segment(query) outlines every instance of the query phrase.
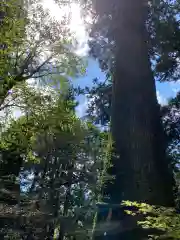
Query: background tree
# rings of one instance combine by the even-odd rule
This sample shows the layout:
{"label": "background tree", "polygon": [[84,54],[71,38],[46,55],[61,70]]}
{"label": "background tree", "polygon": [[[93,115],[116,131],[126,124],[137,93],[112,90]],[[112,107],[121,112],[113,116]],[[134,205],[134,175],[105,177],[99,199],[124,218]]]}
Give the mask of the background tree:
{"label": "background tree", "polygon": [[[12,97],[18,90],[18,96],[22,95],[14,101],[14,106],[18,106],[21,110],[22,116],[16,120],[11,120],[9,124],[1,134],[1,153],[7,152],[9,154],[3,154],[1,165],[1,170],[6,169],[6,171],[1,171],[1,178],[14,175],[14,182],[19,176],[21,180],[20,184],[12,182],[1,186],[1,192],[6,189],[6,195],[1,198],[1,203],[8,203],[7,208],[11,206],[12,214],[8,215],[2,211],[1,216],[1,229],[7,226],[9,235],[11,231],[27,237],[33,234],[39,239],[47,237],[51,238],[60,227],[60,234],[59,239],[62,239],[65,235],[70,238],[71,236],[84,238],[91,233],[92,221],[95,201],[99,186],[100,171],[105,153],[104,147],[106,139],[92,124],[88,123],[83,124],[75,115],[74,109],[75,103],[72,99],[71,89],[65,94],[61,94],[56,90],[47,90],[46,94],[39,88],[22,85],[13,90]],[[18,197],[19,201],[19,207],[21,207],[21,212],[18,216],[19,209],[16,205]],[[10,201],[14,188],[16,191],[16,196]],[[16,218],[16,226],[11,222]],[[17,156],[17,162],[14,161],[14,156]],[[10,184],[11,188],[7,189]]]}
{"label": "background tree", "polygon": [[82,64],[80,64],[80,60],[73,54],[73,50],[70,42],[71,40],[71,35],[68,28],[68,20],[63,17],[61,22],[58,22],[52,18],[48,12],[44,10],[40,1],[30,1],[30,4],[19,5],[15,0],[5,2],[3,6],[4,10],[6,13],[2,23],[1,40],[3,47],[1,50],[1,110],[4,109],[4,102],[7,97],[9,92],[16,84],[29,80],[37,82],[38,80],[55,85],[58,83],[60,78],[63,82],[64,76],[75,76],[82,72]]}

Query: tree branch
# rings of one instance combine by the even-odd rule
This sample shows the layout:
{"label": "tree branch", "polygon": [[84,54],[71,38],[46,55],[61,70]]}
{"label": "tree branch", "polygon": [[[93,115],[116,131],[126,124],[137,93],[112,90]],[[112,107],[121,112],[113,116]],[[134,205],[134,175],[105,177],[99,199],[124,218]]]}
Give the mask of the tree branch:
{"label": "tree branch", "polygon": [[[23,77],[23,80],[26,80],[32,78],[33,75],[40,71],[41,68],[52,59],[53,55],[52,55],[47,59],[45,60],[47,61],[45,61],[39,66],[35,69],[33,70],[31,74],[25,77]],[[17,77],[18,79],[18,76]]]}

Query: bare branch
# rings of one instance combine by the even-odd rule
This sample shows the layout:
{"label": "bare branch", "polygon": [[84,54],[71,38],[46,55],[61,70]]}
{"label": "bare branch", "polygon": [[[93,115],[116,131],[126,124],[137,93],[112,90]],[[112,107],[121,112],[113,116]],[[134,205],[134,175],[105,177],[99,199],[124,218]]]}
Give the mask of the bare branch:
{"label": "bare branch", "polygon": [[49,75],[58,74],[62,74],[64,72],[49,72],[49,73],[36,76],[32,76],[31,78],[35,78],[33,79],[44,77]]}
{"label": "bare branch", "polygon": [[[47,61],[45,61],[39,66],[35,69],[33,70],[31,74],[25,77],[23,77],[23,80],[28,80],[26,79],[32,78],[32,76],[41,70],[41,68],[53,58],[53,55],[50,56],[50,57],[45,60]],[[17,79],[18,81],[18,77],[17,75]]]}
{"label": "bare branch", "polygon": [[0,111],[4,110],[5,108],[12,107],[17,107],[23,109],[21,108],[25,108],[26,107],[21,105],[15,104],[7,104],[5,105],[0,107]]}
{"label": "bare branch", "polygon": [[21,76],[24,74],[24,70],[27,69],[30,62],[31,60],[32,62],[33,57],[35,57],[36,52],[37,48],[39,45],[41,41],[38,41],[30,52],[27,57],[24,61],[25,62],[23,66],[22,67],[21,73],[18,75]]}

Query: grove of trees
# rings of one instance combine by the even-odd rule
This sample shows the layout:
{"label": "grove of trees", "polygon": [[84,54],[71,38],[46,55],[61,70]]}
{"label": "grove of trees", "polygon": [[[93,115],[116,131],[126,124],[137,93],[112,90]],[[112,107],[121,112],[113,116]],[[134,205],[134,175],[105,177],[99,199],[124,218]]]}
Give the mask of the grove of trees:
{"label": "grove of trees", "polygon": [[[107,77],[104,82],[94,79],[92,88],[74,87],[73,79],[82,76],[87,68],[84,58],[76,54],[73,35],[69,26],[69,18],[65,17],[59,22],[43,7],[41,0],[3,0],[0,4],[0,239],[33,239],[81,240],[92,239],[96,240],[111,239],[115,240],[168,239],[180,239],[179,193],[180,189],[180,91],[164,106],[160,106],[157,101],[155,81],[179,82],[180,70],[180,22],[179,18],[180,2],[168,0],[120,0],[74,0],[73,3],[81,5],[82,17],[88,15],[91,20],[88,24],[89,42],[89,57],[97,59],[100,67]],[[89,102],[86,116],[81,119],[76,113],[77,95],[86,94]],[[72,1],[54,0],[61,8],[71,6]]]}

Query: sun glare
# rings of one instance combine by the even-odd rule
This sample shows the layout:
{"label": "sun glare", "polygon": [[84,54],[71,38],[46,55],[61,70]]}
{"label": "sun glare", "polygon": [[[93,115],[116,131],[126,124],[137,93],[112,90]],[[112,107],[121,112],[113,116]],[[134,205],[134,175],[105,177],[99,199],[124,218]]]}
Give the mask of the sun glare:
{"label": "sun glare", "polygon": [[79,55],[86,55],[86,54],[88,50],[88,45],[87,43],[88,39],[88,35],[85,28],[84,22],[81,16],[81,9],[79,4],[75,3],[67,4],[69,5],[65,6],[60,7],[56,2],[55,4],[54,0],[42,0],[42,4],[44,9],[49,11],[52,17],[54,17],[57,21],[61,21],[63,18],[64,17],[69,17],[69,27],[72,34],[78,43],[78,45],[76,53]]}
{"label": "sun glare", "polygon": [[52,17],[53,17],[58,21],[63,20],[61,19],[65,16],[69,16],[68,15],[70,12],[68,8],[69,7],[63,6],[63,8],[60,8],[58,4],[53,1],[55,0],[42,0],[41,3],[42,1],[42,5],[44,9],[49,11]]}

